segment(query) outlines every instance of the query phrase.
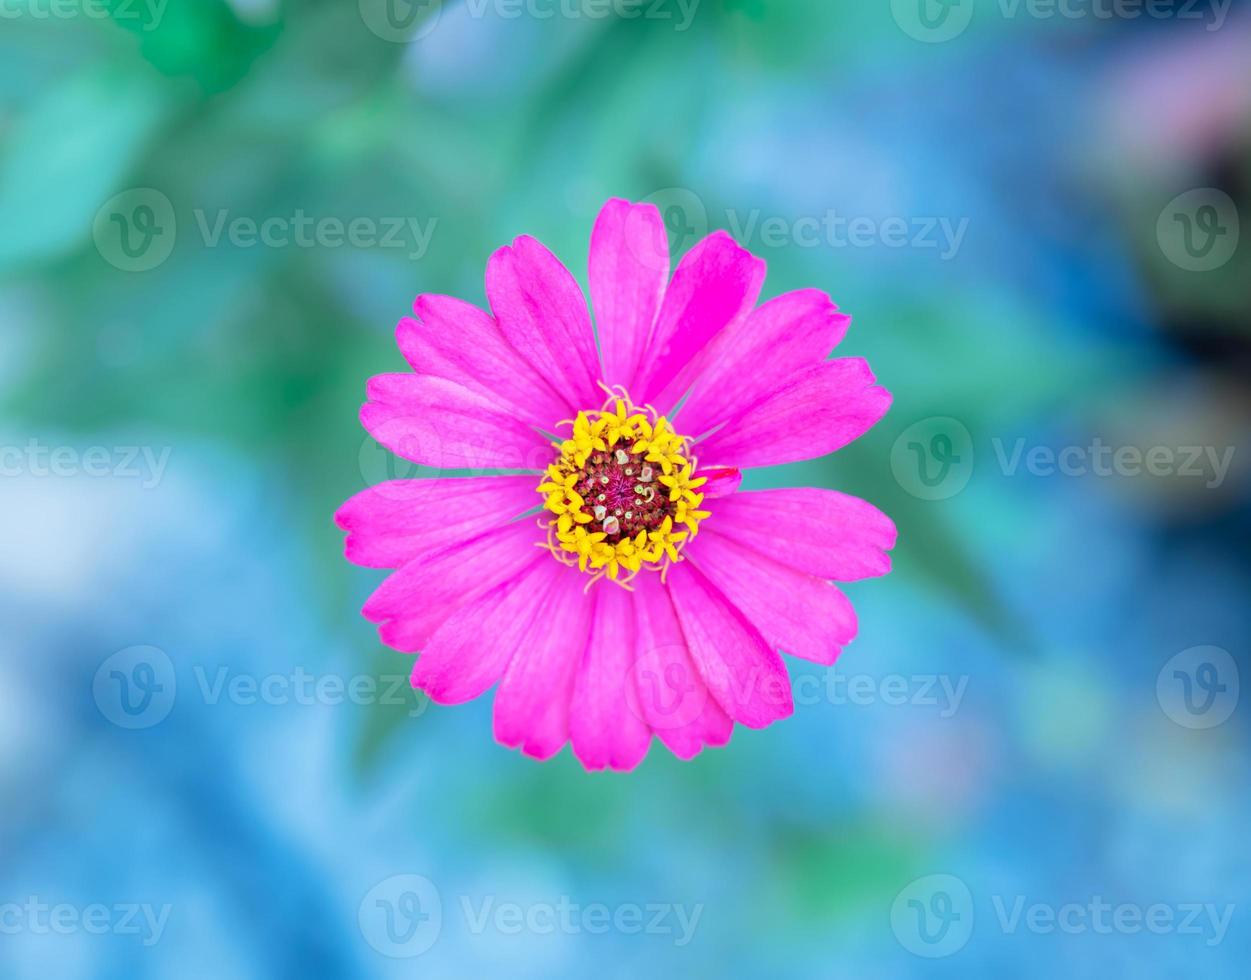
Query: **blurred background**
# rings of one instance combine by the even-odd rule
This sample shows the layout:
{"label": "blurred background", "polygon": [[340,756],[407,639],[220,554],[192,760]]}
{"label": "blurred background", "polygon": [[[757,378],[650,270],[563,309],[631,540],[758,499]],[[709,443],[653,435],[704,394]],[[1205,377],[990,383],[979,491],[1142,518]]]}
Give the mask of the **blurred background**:
{"label": "blurred background", "polygon": [[[0,977],[13,978],[606,976],[1019,977],[1243,977],[1251,946],[1251,714],[1239,691],[1251,635],[1251,385],[1251,125],[1251,9],[1225,0],[883,0],[859,5],[793,0],[0,0]],[[522,232],[546,242],[584,282],[589,229],[601,203],[614,194],[660,205],[677,252],[722,227],[770,264],[765,296],[813,285],[855,317],[841,353],[866,356],[896,402],[871,434],[832,458],[750,475],[747,486],[819,484],[867,497],[896,519],[901,534],[891,577],[850,585],[861,633],[831,672],[795,660],[796,716],[683,764],[658,747],[632,775],[586,774],[567,752],[542,765],[493,744],[489,698],[455,709],[430,705],[407,686],[410,658],[382,648],[358,608],[383,575],[346,564],[332,512],[362,486],[417,472],[367,439],[356,418],[368,376],[403,368],[392,331],[420,291],[482,302],[487,255]]]}

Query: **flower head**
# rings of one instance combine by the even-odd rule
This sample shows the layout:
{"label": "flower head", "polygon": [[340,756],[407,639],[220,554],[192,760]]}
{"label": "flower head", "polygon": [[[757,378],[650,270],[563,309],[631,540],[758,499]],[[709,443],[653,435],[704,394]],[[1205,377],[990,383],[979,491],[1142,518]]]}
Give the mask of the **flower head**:
{"label": "flower head", "polygon": [[394,570],[363,607],[386,644],[417,657],[411,682],[441,704],[467,701],[495,686],[495,737],[541,759],[569,744],[587,768],[633,768],[656,737],[682,759],[728,741],[735,722],[759,728],[792,713],[790,683],[780,651],[829,666],[856,633],[855,611],[834,583],[887,573],[896,533],[892,521],[866,502],[827,489],[740,491],[741,469],[800,461],[833,452],[863,434],[885,413],[891,399],[860,358],[828,358],[850,322],[822,292],[802,289],[757,306],[765,265],[720,231],[696,244],[671,275],[664,225],[654,206],[610,200],[592,232],[589,272],[594,328],[581,290],[567,269],[538,242],[525,236],[492,255],[485,278],[491,313],[448,297],[423,295],[397,329],[398,343],[413,371],[372,378],[360,419],[376,440],[404,458],[434,468],[523,473],[385,482],[355,495],[337,513],[350,561]]}
{"label": "flower head", "polygon": [[545,480],[537,489],[544,497],[550,548],[556,557],[618,581],[622,568],[632,575],[680,559],[680,550],[709,512],[700,509],[705,496],[697,490],[709,481],[694,474],[694,457],[688,440],[674,432],[665,418],[633,409],[624,393],[609,400],[614,407],[577,415],[571,436],[559,445],[559,458],[548,467]]}

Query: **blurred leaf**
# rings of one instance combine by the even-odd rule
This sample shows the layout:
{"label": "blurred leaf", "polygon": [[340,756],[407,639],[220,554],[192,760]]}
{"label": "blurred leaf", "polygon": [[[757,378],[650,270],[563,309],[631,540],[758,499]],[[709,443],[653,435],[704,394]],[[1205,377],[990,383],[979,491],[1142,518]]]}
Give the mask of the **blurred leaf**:
{"label": "blurred leaf", "polygon": [[141,54],[163,74],[170,76],[190,76],[208,93],[223,91],[243,77],[255,59],[272,45],[282,29],[279,21],[257,27],[244,24],[225,0],[197,0],[193,3],[169,2],[137,17],[133,14],[145,6],[124,0],[112,0],[112,11],[117,24],[139,36]]}
{"label": "blurred leaf", "polygon": [[886,903],[915,865],[917,853],[924,851],[920,844],[901,840],[898,830],[888,827],[855,825],[819,831],[800,827],[778,828],[768,863],[774,874],[777,903],[769,902],[773,915],[800,929],[811,923],[854,912],[872,902]]}
{"label": "blurred leaf", "polygon": [[90,236],[94,217],[142,152],[163,115],[166,97],[133,72],[92,68],[68,79],[29,106],[11,132],[0,159],[0,274],[17,264],[32,263],[62,254]]}

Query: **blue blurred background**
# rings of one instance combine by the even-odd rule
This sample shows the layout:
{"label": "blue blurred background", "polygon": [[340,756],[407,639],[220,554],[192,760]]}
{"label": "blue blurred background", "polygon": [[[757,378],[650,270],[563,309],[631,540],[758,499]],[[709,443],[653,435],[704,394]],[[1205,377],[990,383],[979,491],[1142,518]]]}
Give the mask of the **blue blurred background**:
{"label": "blue blurred background", "polygon": [[[1248,708],[1238,689],[1249,646],[1251,288],[1251,9],[1217,0],[896,0],[854,4],[799,0],[0,0],[0,975],[6,979],[494,976],[1243,977],[1251,951]],[[809,285],[827,290],[856,319],[842,352],[867,356],[896,403],[871,435],[834,457],[750,476],[749,486],[821,484],[867,497],[899,523],[895,573],[848,588],[861,614],[861,633],[832,673],[795,661],[796,717],[683,764],[657,748],[633,775],[585,774],[568,753],[541,765],[493,744],[489,701],[440,709],[407,688],[408,658],[381,647],[358,607],[382,576],[345,563],[332,511],[362,486],[414,473],[367,439],[355,418],[368,375],[402,368],[392,328],[423,290],[481,301],[487,255],[519,233],[535,234],[583,278],[591,221],[613,194],[660,204],[677,250],[722,227],[770,263],[766,296]]]}

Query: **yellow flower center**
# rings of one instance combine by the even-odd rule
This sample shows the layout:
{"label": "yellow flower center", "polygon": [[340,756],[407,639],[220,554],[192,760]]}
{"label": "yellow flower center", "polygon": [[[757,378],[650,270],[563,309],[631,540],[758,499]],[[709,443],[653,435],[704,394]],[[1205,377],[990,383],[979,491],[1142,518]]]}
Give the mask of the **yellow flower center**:
{"label": "yellow flower center", "polygon": [[[545,499],[542,520],[548,532],[547,546],[557,558],[599,577],[605,574],[623,586],[643,568],[663,571],[672,562],[680,561],[685,542],[697,533],[699,522],[710,515],[699,508],[705,498],[696,490],[708,481],[694,477],[696,466],[689,440],[675,433],[665,417],[633,407],[625,393],[611,396],[602,409],[580,412],[577,418],[560,424],[572,426],[572,436],[556,444],[558,457],[548,468],[538,491]],[[630,574],[624,579],[618,579],[622,567]]]}

